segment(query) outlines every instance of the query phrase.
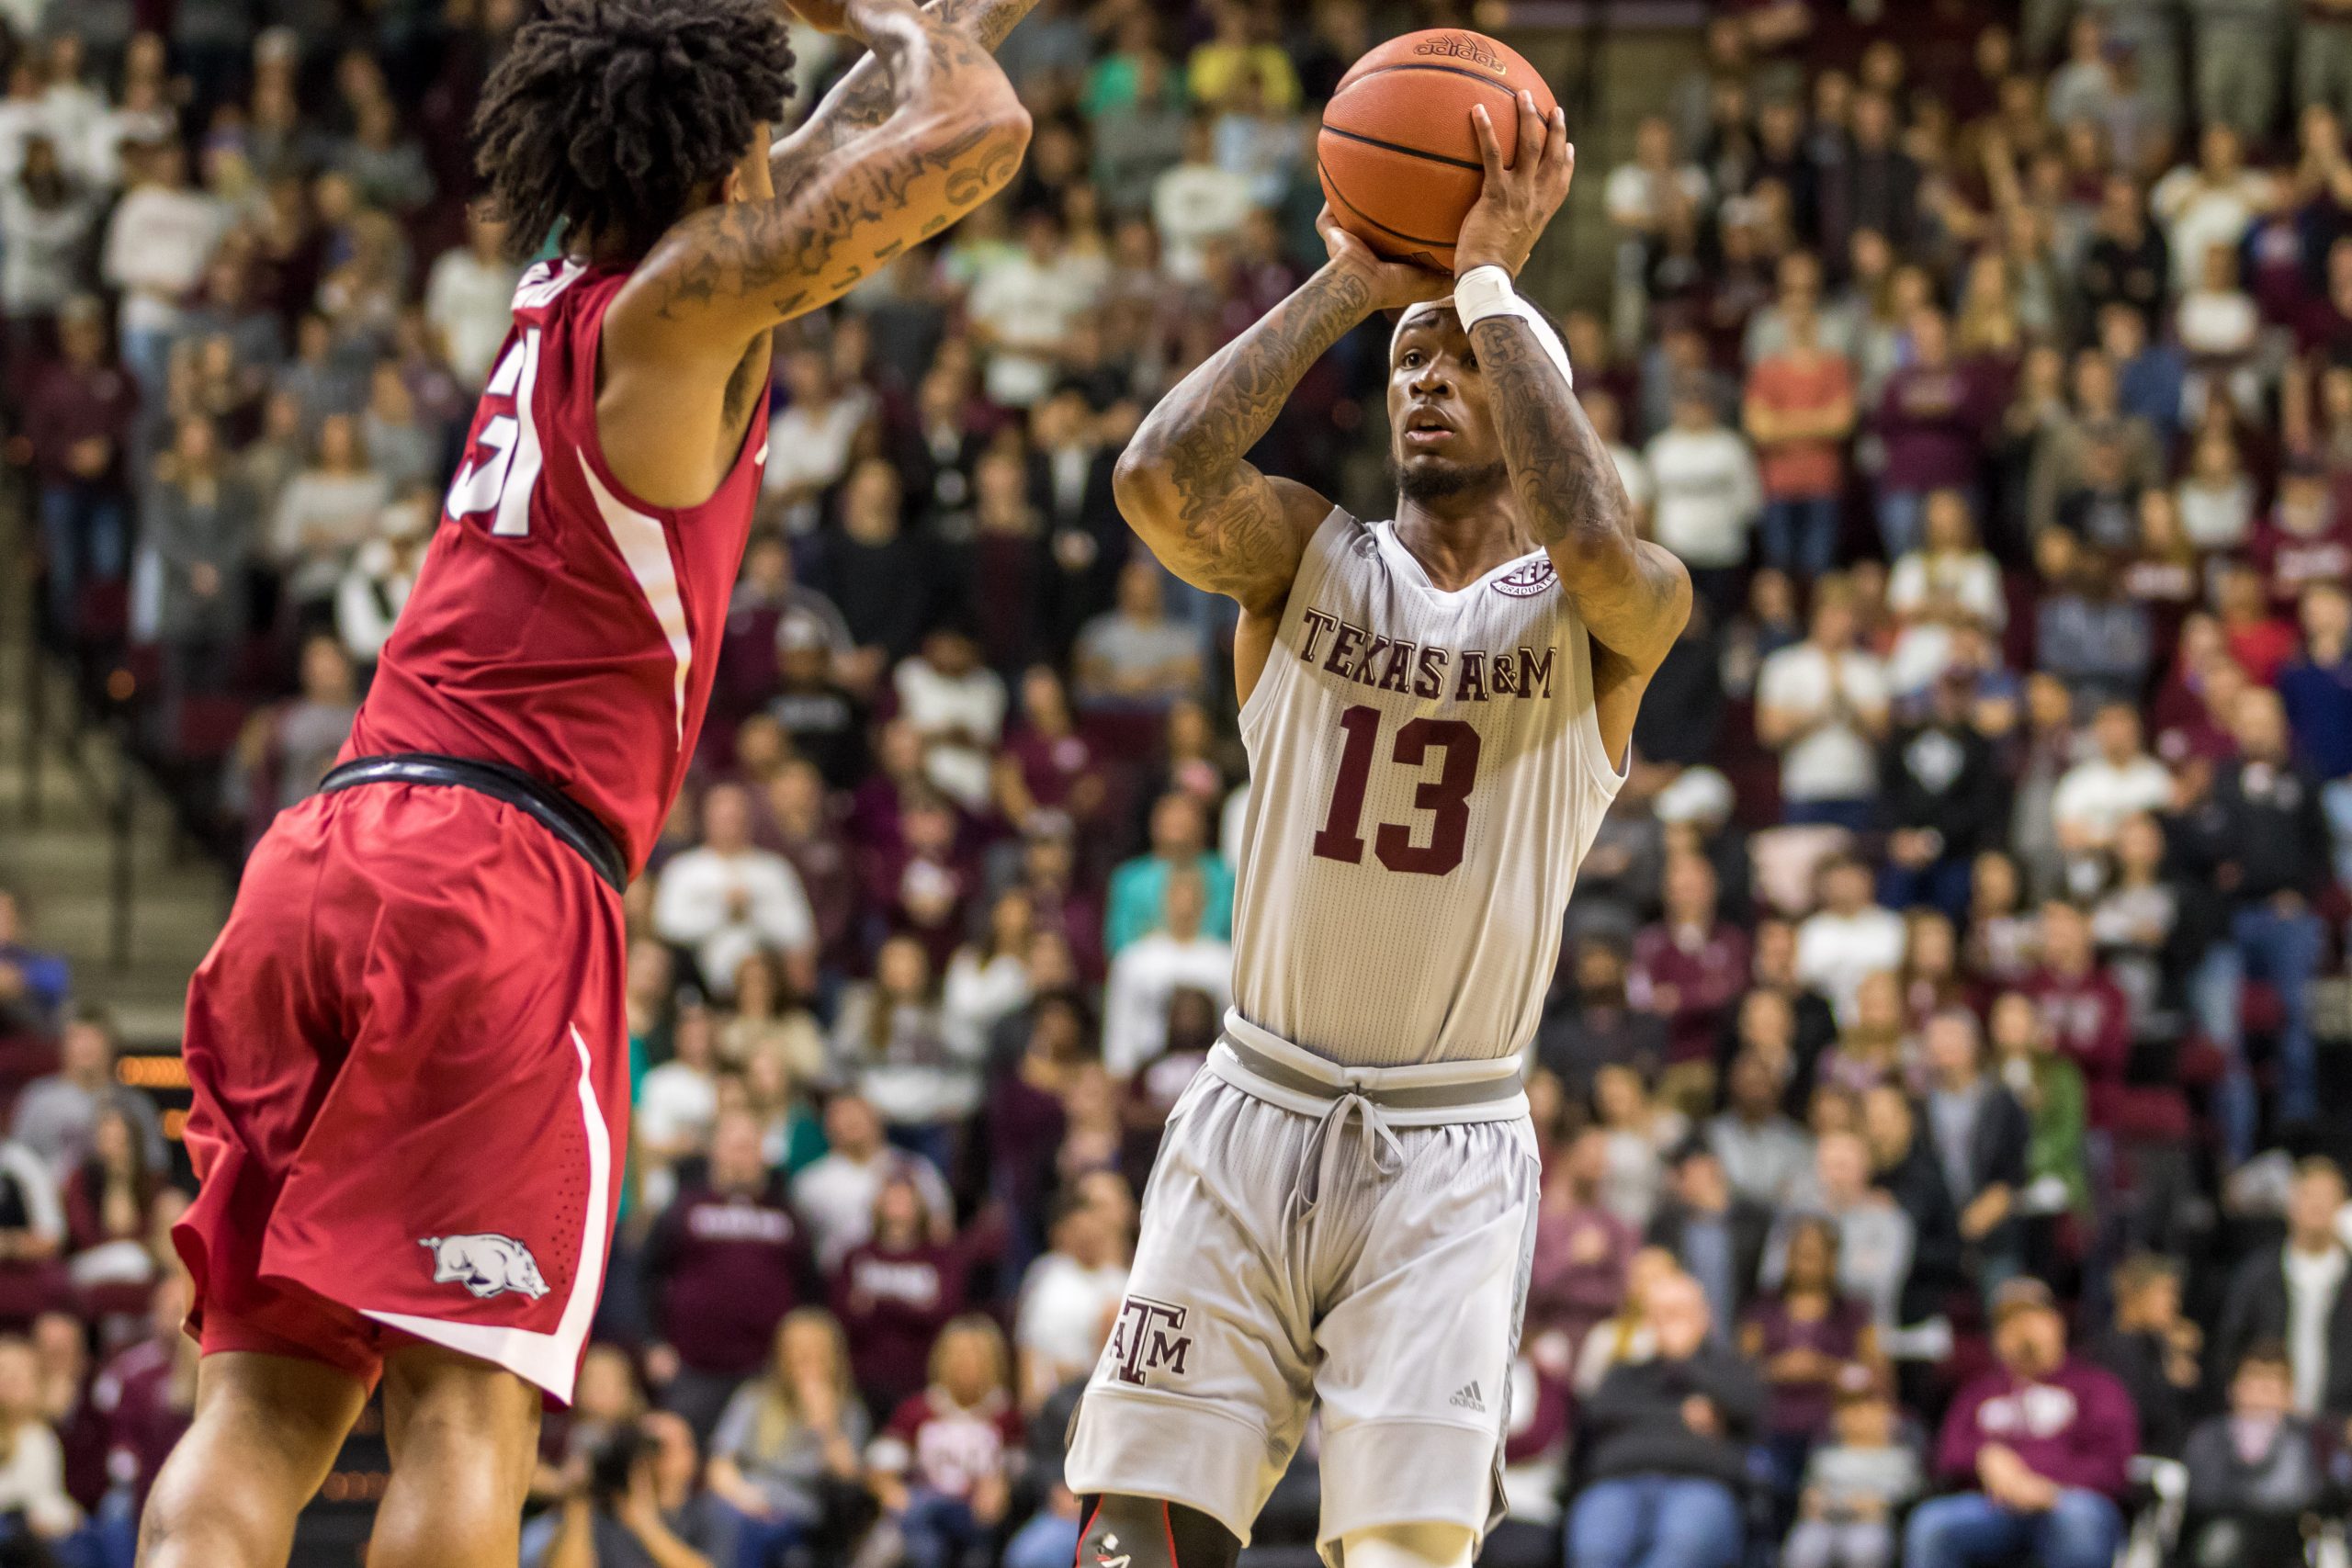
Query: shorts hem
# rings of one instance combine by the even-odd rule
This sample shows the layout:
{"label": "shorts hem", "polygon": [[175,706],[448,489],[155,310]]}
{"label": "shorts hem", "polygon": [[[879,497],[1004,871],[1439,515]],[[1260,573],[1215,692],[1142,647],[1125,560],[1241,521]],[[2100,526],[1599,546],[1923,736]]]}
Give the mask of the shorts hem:
{"label": "shorts hem", "polygon": [[1340,1537],[1365,1529],[1410,1523],[1462,1525],[1482,1542],[1492,1513],[1494,1468],[1500,1441],[1499,1428],[1448,1421],[1409,1418],[1368,1420],[1325,1431],[1322,1450],[1323,1491],[1317,1546],[1326,1550]]}
{"label": "shorts hem", "polygon": [[[1214,1517],[1247,1547],[1254,1520],[1272,1484],[1264,1476],[1272,1436],[1255,1422],[1202,1401],[1170,1393],[1097,1385],[1085,1391],[1065,1467],[1065,1483],[1074,1495],[1109,1494],[1145,1496],[1185,1506]],[[1235,1439],[1246,1433],[1247,1449]]]}

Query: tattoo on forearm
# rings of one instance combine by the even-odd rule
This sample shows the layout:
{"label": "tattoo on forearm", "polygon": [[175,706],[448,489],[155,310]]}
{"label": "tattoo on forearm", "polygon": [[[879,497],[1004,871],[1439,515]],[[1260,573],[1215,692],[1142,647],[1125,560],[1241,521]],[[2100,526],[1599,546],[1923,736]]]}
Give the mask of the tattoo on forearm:
{"label": "tattoo on forearm", "polygon": [[1522,520],[1538,543],[1549,547],[1564,543],[1578,531],[1633,538],[1632,508],[1610,453],[1531,330],[1512,317],[1488,317],[1474,329],[1472,337]]}
{"label": "tattoo on forearm", "polygon": [[[839,147],[852,136],[885,122],[898,101],[888,74],[879,60],[870,55],[854,65],[810,113],[806,132],[779,145],[771,168],[780,189],[815,159]],[[934,0],[926,9],[933,17],[968,35],[981,50],[992,53],[1037,0]]]}
{"label": "tattoo on forearm", "polygon": [[[858,139],[854,155],[814,198],[799,182],[772,200],[712,208],[688,220],[686,254],[665,270],[658,315],[682,320],[722,299],[763,299],[780,321],[816,293],[837,294],[864,276],[868,265],[896,255],[904,240],[848,254],[856,236],[920,204],[941,204],[950,210],[934,216],[940,228],[1009,180],[1026,140],[1021,131],[985,118],[935,144],[885,130]],[[888,57],[875,71],[892,111],[914,99],[952,104],[959,100],[959,84],[968,80],[976,96],[986,78],[1001,93],[996,66],[974,39],[933,12],[925,12],[908,33],[881,43]]]}
{"label": "tattoo on forearm", "polygon": [[1611,454],[1530,328],[1513,317],[1481,320],[1471,334],[1522,524],[1559,566],[1564,585],[1587,625],[1605,645],[1625,653],[1679,631],[1683,575],[1669,557],[1638,541],[1630,501]]}
{"label": "tattoo on forearm", "polygon": [[1362,279],[1329,267],[1317,273],[1273,311],[1196,369],[1156,406],[1136,434],[1140,449],[1163,453],[1165,478],[1176,498],[1182,547],[1204,572],[1237,584],[1254,581],[1289,548],[1280,513],[1244,456],[1268,430],[1307,369],[1367,313],[1371,292]]}

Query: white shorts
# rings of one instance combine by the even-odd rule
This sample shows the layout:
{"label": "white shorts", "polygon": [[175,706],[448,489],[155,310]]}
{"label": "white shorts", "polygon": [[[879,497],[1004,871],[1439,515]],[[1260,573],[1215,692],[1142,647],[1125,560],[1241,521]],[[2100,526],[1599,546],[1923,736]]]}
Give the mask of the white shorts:
{"label": "white shorts", "polygon": [[[1423,1521],[1461,1524],[1484,1538],[1501,1496],[1495,1483],[1533,1238],[1541,1172],[1524,1097],[1505,1082],[1503,1098],[1442,1111],[1391,1111],[1372,1119],[1362,1099],[1334,1115],[1334,1101],[1290,1092],[1254,1075],[1221,1045],[1176,1105],[1146,1191],[1137,1252],[1117,1323],[1079,1408],[1066,1469],[1070,1490],[1164,1498],[1209,1514],[1243,1540],[1301,1441],[1312,1399],[1322,1401],[1320,1545],[1366,1528]],[[1359,1083],[1400,1075],[1418,1084],[1463,1081],[1460,1067],[1356,1073]],[[1289,1044],[1229,1019],[1228,1037],[1317,1063]],[[1471,1076],[1492,1085],[1504,1064],[1470,1064]]]}

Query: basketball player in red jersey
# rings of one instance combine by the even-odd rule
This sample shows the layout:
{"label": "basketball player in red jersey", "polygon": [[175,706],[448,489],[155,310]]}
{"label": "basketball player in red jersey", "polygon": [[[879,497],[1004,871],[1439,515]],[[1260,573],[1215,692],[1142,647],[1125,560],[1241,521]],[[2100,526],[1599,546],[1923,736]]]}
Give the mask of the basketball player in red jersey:
{"label": "basketball player in red jersey", "polygon": [[194,1276],[202,1359],[193,1426],[158,1477],[141,1529],[144,1568],[256,1568],[287,1561],[295,1520],[380,1378],[392,1468],[367,1557],[372,1568],[513,1563],[543,1397],[567,1401],[603,1276],[628,1134],[621,888],[642,866],[694,752],[764,457],[771,330],[953,222],[1008,182],[1026,144],[1029,121],[989,53],[1030,0],[793,0],[802,17],[871,48],[802,130],[770,147],[767,127],[790,90],[786,20],[766,0],[553,0],[492,73],[475,125],[491,197],[526,249],[556,232],[566,254],[527,272],[426,563],[339,764],[317,796],[280,815],[253,855],[229,922],[190,986],[185,1050],[196,1097],[187,1135],[203,1187],[175,1238]]}

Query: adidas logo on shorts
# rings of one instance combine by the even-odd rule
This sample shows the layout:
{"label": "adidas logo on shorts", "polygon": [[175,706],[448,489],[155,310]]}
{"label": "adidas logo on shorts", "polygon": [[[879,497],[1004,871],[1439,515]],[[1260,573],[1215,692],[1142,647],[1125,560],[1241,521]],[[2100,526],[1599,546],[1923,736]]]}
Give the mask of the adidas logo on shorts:
{"label": "adidas logo on shorts", "polygon": [[1487,1407],[1483,1399],[1479,1385],[1475,1380],[1455,1392],[1449,1400],[1450,1405],[1485,1414]]}

